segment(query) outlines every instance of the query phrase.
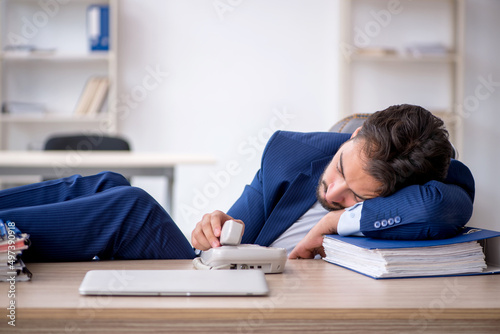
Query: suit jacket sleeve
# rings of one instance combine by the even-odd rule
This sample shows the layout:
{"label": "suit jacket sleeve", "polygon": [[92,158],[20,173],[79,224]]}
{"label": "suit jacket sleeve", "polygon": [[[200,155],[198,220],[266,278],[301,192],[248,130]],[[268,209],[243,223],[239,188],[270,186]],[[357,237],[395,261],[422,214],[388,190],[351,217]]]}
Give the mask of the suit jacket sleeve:
{"label": "suit jacket sleeve", "polygon": [[[241,243],[255,243],[260,235],[260,243],[265,244],[275,241],[274,236],[267,235],[263,237],[261,233],[265,227],[273,230],[272,234],[293,224],[316,200],[315,194],[318,178],[337,150],[339,146],[349,138],[350,134],[326,133],[302,133],[282,131],[277,131],[269,140],[262,156],[261,165],[252,182],[245,187],[242,194],[227,212],[231,217],[242,220],[245,224],[245,231]],[[288,201],[297,197],[304,200],[292,207],[287,206]],[[299,180],[307,180],[307,187],[302,183],[294,182]],[[283,214],[282,219],[278,219],[277,213]]]}
{"label": "suit jacket sleeve", "polygon": [[245,224],[245,231],[241,243],[253,243],[264,225],[265,219],[264,201],[261,177],[262,172],[259,170],[250,185],[246,185],[242,194],[239,198],[232,206],[227,213],[230,216],[237,219],[241,219]]}
{"label": "suit jacket sleeve", "polygon": [[459,161],[452,160],[445,182],[431,181],[423,185],[415,185],[407,187],[387,197],[381,197],[368,200],[364,202],[361,218],[361,232],[366,236],[375,238],[416,240],[421,239],[438,239],[450,237],[456,235],[469,220],[472,214],[474,195],[474,179],[469,169]]}
{"label": "suit jacket sleeve", "polygon": [[264,224],[266,219],[263,183],[263,174],[262,167],[264,158],[268,152],[270,147],[277,136],[276,132],[268,142],[264,150],[261,162],[261,169],[259,169],[250,184],[246,185],[241,195],[231,207],[228,211],[227,214],[233,218],[242,220],[245,224],[245,230],[242,238],[241,243],[254,243]]}

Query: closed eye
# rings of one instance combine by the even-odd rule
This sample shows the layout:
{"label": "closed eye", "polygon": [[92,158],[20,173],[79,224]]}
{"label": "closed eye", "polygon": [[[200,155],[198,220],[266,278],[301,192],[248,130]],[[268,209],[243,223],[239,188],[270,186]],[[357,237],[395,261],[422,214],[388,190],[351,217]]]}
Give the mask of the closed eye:
{"label": "closed eye", "polygon": [[[344,180],[345,180],[344,170],[343,165],[343,152],[341,152],[339,160],[339,165],[336,166],[337,171],[341,174]],[[356,194],[353,190],[349,188],[349,189],[354,196],[354,198],[357,202],[361,202],[366,200],[367,198],[364,197]]]}

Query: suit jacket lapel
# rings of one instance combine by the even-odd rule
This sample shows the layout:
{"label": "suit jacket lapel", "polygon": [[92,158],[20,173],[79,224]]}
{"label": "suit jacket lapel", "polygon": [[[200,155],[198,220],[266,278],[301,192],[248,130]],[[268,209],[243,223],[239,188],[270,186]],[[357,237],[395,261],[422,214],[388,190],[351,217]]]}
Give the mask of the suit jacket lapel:
{"label": "suit jacket lapel", "polygon": [[297,177],[293,180],[285,193],[279,201],[271,214],[265,223],[255,242],[257,244],[267,246],[271,243],[299,218],[316,202],[316,190],[319,179],[326,166],[331,160],[333,156],[329,156],[312,162],[310,166],[309,170],[299,173]]}

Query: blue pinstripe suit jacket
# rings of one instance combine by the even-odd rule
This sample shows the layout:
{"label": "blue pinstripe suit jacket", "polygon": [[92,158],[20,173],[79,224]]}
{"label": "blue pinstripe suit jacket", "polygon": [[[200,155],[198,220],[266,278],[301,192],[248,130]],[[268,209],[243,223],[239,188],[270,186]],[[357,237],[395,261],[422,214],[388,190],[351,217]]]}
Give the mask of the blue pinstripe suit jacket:
{"label": "blue pinstripe suit jacket", "polygon": [[[316,201],[316,189],[320,176],[343,142],[349,139],[351,135],[330,132],[302,133],[278,131],[270,139],[264,151],[260,169],[251,183],[246,186],[241,196],[228,211],[229,215],[245,222],[245,232],[241,243],[253,243],[268,246],[313,205]],[[474,179],[469,169],[459,161],[452,160],[447,178],[444,182],[432,181],[422,185],[414,185],[403,189],[390,196],[366,200],[363,205],[361,220],[361,230],[364,235],[369,237],[391,239],[434,239],[450,237],[458,233],[471,217],[474,195]]]}

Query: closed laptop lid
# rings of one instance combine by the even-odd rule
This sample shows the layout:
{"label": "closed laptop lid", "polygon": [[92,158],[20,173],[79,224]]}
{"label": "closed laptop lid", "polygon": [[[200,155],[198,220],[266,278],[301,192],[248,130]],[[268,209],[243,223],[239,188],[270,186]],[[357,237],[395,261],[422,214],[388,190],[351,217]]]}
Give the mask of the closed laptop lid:
{"label": "closed laptop lid", "polygon": [[259,270],[93,270],[87,272],[80,286],[79,291],[81,295],[125,295],[148,296],[247,296],[267,295],[269,291],[264,273]]}

